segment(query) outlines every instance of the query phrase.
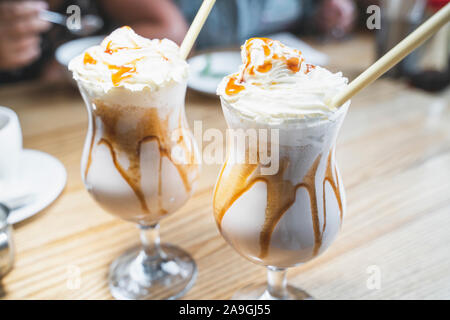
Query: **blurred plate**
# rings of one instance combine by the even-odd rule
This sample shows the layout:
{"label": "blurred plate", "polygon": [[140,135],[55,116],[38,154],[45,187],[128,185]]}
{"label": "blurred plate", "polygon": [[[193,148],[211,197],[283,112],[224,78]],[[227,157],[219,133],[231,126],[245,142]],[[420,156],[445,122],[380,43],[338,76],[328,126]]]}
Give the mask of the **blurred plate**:
{"label": "blurred plate", "polygon": [[65,187],[67,178],[66,170],[59,160],[50,155],[40,151],[26,149],[21,153],[20,166],[20,174],[17,180],[17,184],[23,186],[32,196],[32,200],[24,205],[16,209],[11,211],[8,217],[8,223],[14,224],[24,220],[38,213],[55,201]]}
{"label": "blurred plate", "polygon": [[67,68],[69,63],[71,59],[82,53],[83,51],[92,46],[99,45],[106,36],[102,35],[100,36],[86,37],[70,41],[63,44],[56,49],[55,56],[56,59],[61,66],[63,66],[66,72],[66,77],[74,84],[76,84],[72,77],[72,75]]}
{"label": "blurred plate", "polygon": [[[189,59],[188,62],[190,66],[190,75],[188,83],[189,88],[204,94],[215,95],[217,87],[223,78],[228,75],[237,72],[242,62],[239,50],[228,50],[214,51],[201,53]],[[309,63],[321,66],[325,66],[328,62],[328,56],[325,54],[316,50],[290,33],[278,33],[267,37],[280,41],[290,47],[301,50],[306,59]]]}

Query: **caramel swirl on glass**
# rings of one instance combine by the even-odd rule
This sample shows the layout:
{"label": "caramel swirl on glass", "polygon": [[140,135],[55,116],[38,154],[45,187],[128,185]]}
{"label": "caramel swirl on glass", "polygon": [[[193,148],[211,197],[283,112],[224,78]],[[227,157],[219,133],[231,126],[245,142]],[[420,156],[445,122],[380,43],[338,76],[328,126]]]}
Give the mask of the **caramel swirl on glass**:
{"label": "caramel swirl on glass", "polygon": [[[256,146],[249,143],[251,139],[246,136],[245,157],[239,157],[238,153],[244,151],[234,148],[227,148],[227,158],[218,177],[213,197],[214,216],[220,231],[226,240],[241,254],[255,263],[279,267],[290,267],[312,259],[328,248],[339,231],[345,211],[345,197],[335,158],[335,147],[337,134],[346,112],[346,107],[333,121],[311,122],[310,126],[299,121],[298,128],[295,124],[279,127],[275,127],[244,117],[222,100],[224,112],[231,130],[279,130],[279,140],[272,142],[278,145],[279,154],[274,154],[271,162],[278,161],[278,170],[272,174],[263,173],[270,165],[262,162],[259,155],[264,152],[270,155],[274,152],[270,139],[266,141],[258,135]],[[251,154],[257,154],[257,162],[251,161]]]}

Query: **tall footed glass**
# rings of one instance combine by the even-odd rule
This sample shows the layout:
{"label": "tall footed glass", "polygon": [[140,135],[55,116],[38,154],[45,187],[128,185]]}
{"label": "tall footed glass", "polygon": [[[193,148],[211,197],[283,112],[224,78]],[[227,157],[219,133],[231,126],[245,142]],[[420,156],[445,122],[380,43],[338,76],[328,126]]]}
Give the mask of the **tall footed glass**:
{"label": "tall footed glass", "polygon": [[343,106],[327,119],[296,119],[277,124],[264,123],[245,116],[222,99],[222,106],[228,126],[232,129],[228,137],[227,157],[216,184],[213,201],[215,218],[221,234],[230,245],[243,256],[254,263],[266,266],[268,271],[267,285],[257,285],[244,288],[233,296],[234,299],[281,299],[294,300],[311,298],[306,292],[300,289],[287,285],[286,272],[288,268],[297,266],[314,258],[325,251],[335,239],[339,231],[346,209],[344,189],[335,158],[336,139],[350,103]]}
{"label": "tall footed glass", "polygon": [[110,213],[128,221],[136,223],[140,230],[141,246],[130,249],[112,263],[109,274],[109,285],[112,295],[119,299],[173,299],[181,296],[194,284],[197,272],[195,263],[189,254],[172,245],[160,243],[158,221],[179,209],[191,196],[200,170],[198,149],[186,121],[184,105],[186,86],[186,82],[180,83],[172,82],[156,90],[145,88],[140,91],[132,91],[123,87],[116,87],[105,93],[80,81],[79,87],[89,113],[89,126],[83,153],[81,169],[85,187],[100,206]]}

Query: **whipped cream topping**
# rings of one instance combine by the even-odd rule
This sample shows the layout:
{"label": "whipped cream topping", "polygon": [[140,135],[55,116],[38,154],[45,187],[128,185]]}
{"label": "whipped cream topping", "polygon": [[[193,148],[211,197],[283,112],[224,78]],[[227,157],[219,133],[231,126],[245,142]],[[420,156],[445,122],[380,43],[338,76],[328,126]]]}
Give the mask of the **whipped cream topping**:
{"label": "whipped cream topping", "polygon": [[181,82],[187,78],[188,66],[185,60],[181,58],[177,44],[167,39],[160,40],[156,39],[150,40],[138,35],[129,27],[125,26],[116,30],[103,40],[99,46],[93,46],[72,60],[69,64],[69,68],[73,73],[74,79],[95,86],[99,86],[106,92],[115,87],[122,87],[134,91],[140,91],[147,87],[154,90],[172,81]]}
{"label": "whipped cream topping", "polygon": [[300,51],[288,47],[277,41],[265,38],[254,38],[246,41],[241,52],[243,64],[238,73],[225,77],[219,86],[217,92],[227,103],[245,115],[261,121],[279,123],[287,119],[310,118],[326,118],[337,109],[327,106],[327,101],[346,86],[348,81],[341,73],[334,74],[323,68],[306,63]]}

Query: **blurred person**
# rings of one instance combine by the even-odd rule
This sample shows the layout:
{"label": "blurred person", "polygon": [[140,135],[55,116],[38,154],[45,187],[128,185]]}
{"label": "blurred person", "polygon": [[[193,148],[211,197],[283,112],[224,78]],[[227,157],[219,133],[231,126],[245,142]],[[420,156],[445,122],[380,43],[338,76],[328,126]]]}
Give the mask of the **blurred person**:
{"label": "blurred person", "polygon": [[[150,38],[168,38],[180,44],[189,25],[195,16],[203,0],[91,0],[66,1],[62,0],[24,0],[20,1],[0,0],[0,83],[17,81],[42,76],[49,79],[58,79],[57,66],[52,56],[57,46],[66,41],[74,38],[66,28],[43,21],[39,17],[39,11],[47,9],[65,14],[68,6],[75,4],[81,8],[81,14],[98,14],[105,20],[105,27],[98,34],[105,34],[122,25],[129,25],[140,35]],[[218,0],[198,39],[197,48],[227,47],[240,45],[248,38],[283,31],[309,33],[314,30],[332,34],[339,29],[339,37],[351,30],[355,17],[355,6],[352,0]]]}

